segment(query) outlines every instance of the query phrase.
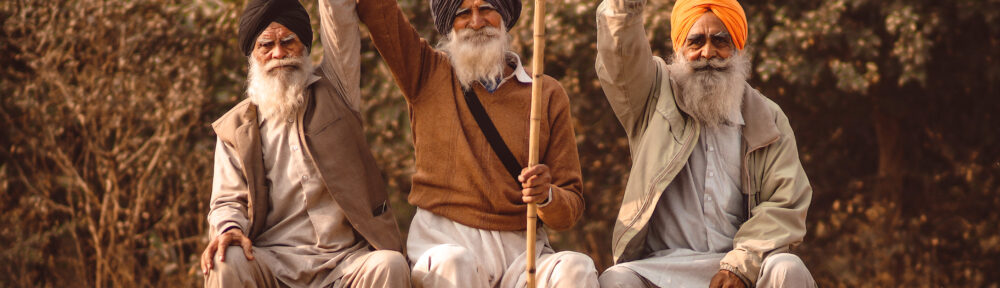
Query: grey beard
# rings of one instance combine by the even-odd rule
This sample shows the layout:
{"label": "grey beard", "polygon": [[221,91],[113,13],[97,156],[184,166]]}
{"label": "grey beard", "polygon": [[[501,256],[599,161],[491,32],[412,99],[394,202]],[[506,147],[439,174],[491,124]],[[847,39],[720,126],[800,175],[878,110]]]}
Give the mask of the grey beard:
{"label": "grey beard", "polygon": [[[260,112],[264,118],[282,121],[296,117],[299,108],[305,104],[303,92],[307,86],[307,82],[315,67],[306,55],[298,57],[272,60],[265,65],[260,65],[255,59],[251,58],[247,84],[247,93],[251,101],[258,106]],[[290,71],[278,70],[270,70],[281,65],[293,65],[299,68]]]}
{"label": "grey beard", "polygon": [[729,58],[725,59],[715,58],[708,60],[703,58],[695,61],[689,61],[680,54],[675,54],[674,62],[668,65],[671,77],[680,87],[678,102],[679,107],[684,111],[709,127],[735,124],[740,117],[742,101],[750,71],[750,59],[745,52],[739,52]]}
{"label": "grey beard", "polygon": [[438,48],[448,55],[456,76],[463,89],[469,89],[470,85],[477,81],[482,81],[484,85],[494,87],[498,84],[503,74],[506,54],[510,46],[509,34],[500,28],[490,27],[485,27],[479,30],[465,29],[459,32],[453,30],[439,43]]}

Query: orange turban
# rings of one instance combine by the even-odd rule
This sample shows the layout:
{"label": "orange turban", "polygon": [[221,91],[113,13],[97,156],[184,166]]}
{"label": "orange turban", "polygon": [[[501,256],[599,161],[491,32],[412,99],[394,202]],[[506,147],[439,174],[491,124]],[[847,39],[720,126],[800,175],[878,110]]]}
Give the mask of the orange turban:
{"label": "orange turban", "polygon": [[732,38],[735,45],[738,50],[743,50],[746,40],[748,32],[748,26],[745,13],[740,4],[735,0],[678,0],[674,5],[671,16],[671,35],[673,43],[673,47],[675,51],[680,49],[687,37],[687,35],[694,24],[703,14],[710,11],[721,19]]}

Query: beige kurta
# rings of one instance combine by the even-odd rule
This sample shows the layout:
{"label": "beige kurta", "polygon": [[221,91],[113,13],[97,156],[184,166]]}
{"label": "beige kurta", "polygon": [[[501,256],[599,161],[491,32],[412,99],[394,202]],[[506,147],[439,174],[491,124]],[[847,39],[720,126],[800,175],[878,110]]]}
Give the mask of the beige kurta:
{"label": "beige kurta", "polygon": [[276,277],[288,286],[313,287],[331,285],[344,272],[336,268],[341,261],[360,250],[367,252],[367,242],[356,234],[343,211],[323,185],[312,161],[304,152],[300,135],[301,125],[298,120],[276,121],[260,117],[262,147],[266,174],[271,184],[269,196],[272,206],[266,218],[266,228],[255,242],[260,259],[267,263]]}

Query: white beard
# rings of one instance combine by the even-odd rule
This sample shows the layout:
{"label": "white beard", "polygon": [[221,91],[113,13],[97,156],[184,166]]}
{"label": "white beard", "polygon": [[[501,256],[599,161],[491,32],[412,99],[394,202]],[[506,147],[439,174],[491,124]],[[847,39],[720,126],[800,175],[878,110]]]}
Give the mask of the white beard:
{"label": "white beard", "polygon": [[469,89],[470,85],[476,81],[482,81],[487,86],[495,87],[503,76],[506,53],[510,46],[509,34],[500,28],[490,27],[485,27],[479,30],[464,29],[459,32],[453,30],[441,42],[437,47],[448,54],[456,76],[463,89]]}
{"label": "white beard", "polygon": [[[314,66],[306,55],[300,57],[270,60],[266,65],[262,65],[256,60],[251,57],[248,78],[247,94],[252,102],[257,105],[264,118],[282,121],[295,118],[299,109],[304,103],[304,97],[303,92],[307,86],[307,81],[314,71]],[[289,71],[279,69],[271,70],[282,65],[293,65],[299,68]]]}
{"label": "white beard", "polygon": [[741,107],[748,77],[750,73],[750,59],[745,52],[739,52],[729,58],[725,59],[715,58],[708,60],[702,58],[696,61],[689,61],[680,54],[675,54],[675,61],[668,66],[671,76],[678,84],[681,90],[678,99],[678,104],[680,108],[709,127],[714,127],[724,124],[736,124],[741,114]]}

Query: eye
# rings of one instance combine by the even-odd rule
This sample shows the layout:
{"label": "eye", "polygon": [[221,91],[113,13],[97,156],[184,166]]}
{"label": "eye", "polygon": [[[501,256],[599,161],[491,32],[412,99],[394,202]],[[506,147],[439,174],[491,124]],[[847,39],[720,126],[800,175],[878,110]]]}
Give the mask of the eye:
{"label": "eye", "polygon": [[731,38],[727,36],[712,36],[712,44],[718,48],[729,48],[731,44]]}
{"label": "eye", "polygon": [[266,43],[260,43],[260,47],[269,49],[273,47],[274,46],[274,42],[268,42]]}

